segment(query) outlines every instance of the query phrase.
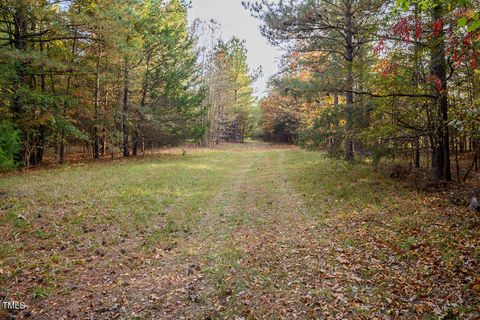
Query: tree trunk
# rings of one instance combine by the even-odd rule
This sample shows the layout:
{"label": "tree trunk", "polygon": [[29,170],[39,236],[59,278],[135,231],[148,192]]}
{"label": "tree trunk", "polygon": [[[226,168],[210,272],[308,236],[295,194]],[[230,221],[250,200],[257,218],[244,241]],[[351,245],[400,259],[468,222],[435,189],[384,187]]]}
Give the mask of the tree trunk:
{"label": "tree trunk", "polygon": [[457,178],[457,182],[460,182],[460,171],[458,155],[458,144],[456,138],[455,140],[455,148],[454,146],[455,153],[456,171]]}
{"label": "tree trunk", "polygon": [[101,143],[101,153],[102,157],[106,157],[105,156],[107,152],[107,139],[106,130],[107,129],[103,128],[103,131]]}
{"label": "tree trunk", "polygon": [[354,160],[352,131],[353,119],[353,101],[354,103],[353,90],[354,81],[353,74],[353,65],[352,67],[353,59],[353,24],[352,1],[350,0],[346,0],[345,21],[345,38],[346,42],[345,51],[345,57],[347,65],[347,71],[345,87],[346,89],[345,97],[346,101],[346,122],[344,154],[344,159],[348,161]]}
{"label": "tree trunk", "polygon": [[[435,132],[435,161],[434,172],[437,178],[451,182],[450,156],[450,152],[448,120],[448,108],[447,85],[447,66],[445,56],[445,36],[442,25],[441,30],[433,31],[431,51],[431,73],[433,81],[435,81],[434,100],[434,108],[437,112],[437,118]],[[442,21],[442,5],[438,4],[432,11],[432,18],[433,22]]]}
{"label": "tree trunk", "polygon": [[[23,112],[24,111],[21,99],[21,90],[20,90],[25,83],[25,79],[26,69],[25,62],[22,61],[15,66],[15,70],[17,77],[13,87],[14,92],[11,107],[14,120],[20,120]],[[27,18],[22,6],[18,6],[14,14],[14,22],[15,20],[13,42],[15,49],[21,52],[26,49],[25,35],[27,27]],[[26,157],[29,149],[26,143],[28,141],[26,133],[22,133],[22,141],[23,143],[22,148],[19,153],[14,156],[15,161],[26,164],[30,160]]]}
{"label": "tree trunk", "polygon": [[417,136],[414,141],[415,150],[414,159],[414,164],[415,168],[420,168],[420,146],[419,137]]}
{"label": "tree trunk", "polygon": [[98,59],[96,63],[95,78],[94,104],[94,150],[93,155],[94,159],[98,159],[99,157],[100,152],[99,123],[99,101],[100,89],[99,66],[99,56]]}
{"label": "tree trunk", "polygon": [[[66,136],[65,138],[66,133],[64,129],[62,127],[61,131],[59,145],[60,143],[59,150],[59,158],[58,160],[60,164],[64,163],[65,155],[65,142]],[[69,95],[71,90],[72,71],[68,74],[67,81],[66,94]],[[75,54],[76,47],[76,43],[77,31],[76,28],[74,32],[74,37],[71,50],[72,56]],[[64,120],[65,120],[67,113],[67,103],[65,100],[64,105],[63,112],[63,116]],[[71,63],[73,63],[74,59],[75,58],[72,58]]]}
{"label": "tree trunk", "polygon": [[129,65],[128,60],[129,59],[125,58],[124,71],[124,88],[123,111],[122,123],[123,135],[123,156],[128,158],[129,154],[129,127],[128,123],[129,119],[128,115],[129,109]]}
{"label": "tree trunk", "polygon": [[[139,135],[140,137],[139,128],[141,125],[143,120],[142,113],[147,103],[148,87],[149,82],[150,62],[151,58],[150,54],[147,54],[146,61],[146,67],[145,76],[142,83],[142,96],[139,109],[137,112],[138,116],[138,122],[136,125],[133,136],[133,140],[132,151],[134,156],[137,156],[138,152],[139,142]],[[143,144],[142,146],[142,154],[143,152]]]}
{"label": "tree trunk", "polygon": [[133,133],[132,142],[132,154],[133,156],[137,156],[138,150],[139,140],[138,142],[139,136],[139,134],[138,129],[135,129]]}

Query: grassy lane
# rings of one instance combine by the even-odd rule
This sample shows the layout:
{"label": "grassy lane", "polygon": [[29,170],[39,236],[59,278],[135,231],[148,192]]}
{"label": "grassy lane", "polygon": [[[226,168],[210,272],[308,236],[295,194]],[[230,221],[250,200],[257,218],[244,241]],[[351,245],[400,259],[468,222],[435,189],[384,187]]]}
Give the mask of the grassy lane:
{"label": "grassy lane", "polygon": [[376,318],[435,319],[441,317],[474,318],[478,313],[480,284],[478,216],[453,206],[435,195],[419,193],[361,165],[355,166],[323,158],[321,154],[264,145],[235,145],[224,150],[192,152],[186,155],[163,155],[138,161],[126,161],[110,164],[92,164],[0,178],[1,202],[0,231],[4,239],[0,254],[0,284],[11,300],[27,301],[35,319],[69,318],[124,319],[261,319]]}

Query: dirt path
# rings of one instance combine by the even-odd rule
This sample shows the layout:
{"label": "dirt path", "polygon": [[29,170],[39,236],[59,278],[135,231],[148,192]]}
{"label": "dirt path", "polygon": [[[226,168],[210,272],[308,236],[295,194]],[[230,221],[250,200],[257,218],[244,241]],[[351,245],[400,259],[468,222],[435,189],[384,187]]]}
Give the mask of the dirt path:
{"label": "dirt path", "polygon": [[[307,242],[312,246],[310,229],[306,228],[306,211],[301,198],[289,185],[283,164],[283,151],[255,152],[238,154],[242,159],[231,173],[221,191],[208,206],[200,223],[191,236],[176,247],[155,270],[150,270],[140,283],[128,288],[129,301],[137,301],[129,311],[142,318],[196,319],[207,318],[240,318],[254,315],[258,317],[298,316],[305,317],[304,303],[296,293],[285,289],[299,279],[288,269],[302,253],[297,250],[307,247]],[[141,304],[141,298],[149,291],[149,305]],[[145,269],[138,276],[145,275]]]}

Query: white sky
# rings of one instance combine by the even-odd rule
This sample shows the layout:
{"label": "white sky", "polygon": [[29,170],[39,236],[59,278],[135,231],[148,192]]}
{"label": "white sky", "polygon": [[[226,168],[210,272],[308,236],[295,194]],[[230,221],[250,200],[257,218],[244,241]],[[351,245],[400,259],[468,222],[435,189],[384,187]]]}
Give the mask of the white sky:
{"label": "white sky", "polygon": [[270,45],[266,39],[261,34],[259,29],[260,21],[250,15],[249,11],[243,8],[240,0],[192,0],[192,8],[188,10],[188,17],[191,24],[196,17],[206,21],[213,19],[221,24],[223,38],[227,40],[234,35],[241,39],[246,40],[246,44],[248,51],[248,62],[252,70],[261,66],[263,71],[263,77],[258,80],[255,85],[257,96],[261,97],[265,96],[266,86],[268,79],[273,75],[278,72],[277,61],[281,54],[279,50]]}

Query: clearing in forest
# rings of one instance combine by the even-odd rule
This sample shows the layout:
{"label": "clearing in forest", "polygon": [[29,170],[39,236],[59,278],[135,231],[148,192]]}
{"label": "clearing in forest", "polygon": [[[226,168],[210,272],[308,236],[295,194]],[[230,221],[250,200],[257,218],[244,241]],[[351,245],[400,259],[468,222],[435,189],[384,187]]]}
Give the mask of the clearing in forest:
{"label": "clearing in forest", "polygon": [[424,194],[374,171],[370,167],[331,160],[316,152],[306,152],[293,147],[249,143],[212,150],[190,150],[185,154],[160,154],[139,160],[66,166],[55,169],[22,173],[0,178],[0,292],[11,301],[24,301],[28,308],[20,312],[0,311],[0,317],[46,319],[216,319],[294,318],[301,319],[422,318],[455,317],[472,319],[480,315],[479,216],[451,204],[442,195]]}

